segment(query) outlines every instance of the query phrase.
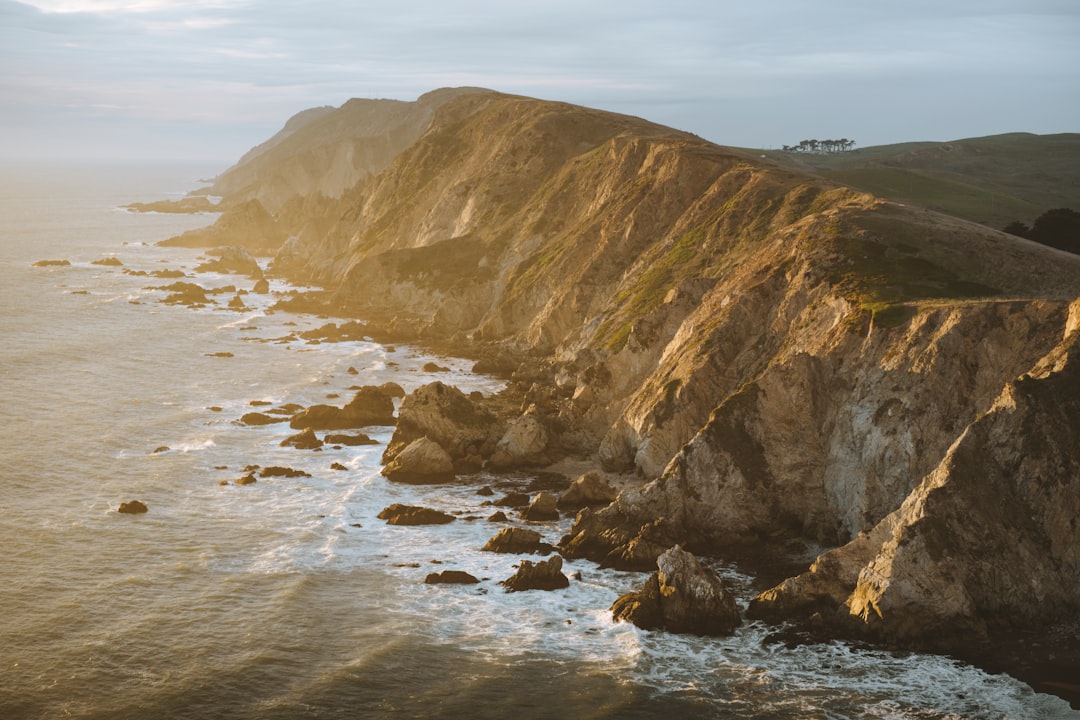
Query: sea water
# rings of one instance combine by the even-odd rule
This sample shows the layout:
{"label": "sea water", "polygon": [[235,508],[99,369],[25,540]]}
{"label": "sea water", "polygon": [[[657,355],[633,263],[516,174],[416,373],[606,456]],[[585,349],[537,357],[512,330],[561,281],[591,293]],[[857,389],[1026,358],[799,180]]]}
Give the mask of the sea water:
{"label": "sea water", "polygon": [[[379,445],[305,451],[279,445],[292,432],[286,423],[251,428],[236,422],[244,413],[283,404],[346,403],[356,386],[396,381],[408,391],[437,379],[469,392],[496,393],[501,382],[471,373],[467,360],[436,358],[449,372],[424,372],[429,357],[416,348],[362,342],[308,342],[297,336],[329,319],[272,310],[275,299],[292,288],[275,279],[270,296],[243,295],[244,310],[227,310],[228,292],[203,309],[161,303],[172,280],[130,274],[180,268],[203,287],[251,289],[251,279],[213,273],[194,274],[200,251],[154,246],[157,241],[213,221],[214,215],[135,214],[120,207],[129,202],[181,196],[215,169],[183,166],[47,167],[5,167],[0,182],[0,590],[0,718],[646,718],[1077,718],[1061,699],[1036,693],[1008,675],[992,675],[943,657],[870,651],[838,643],[790,648],[769,640],[770,628],[747,623],[731,638],[711,639],[646,632],[612,620],[608,608],[621,593],[640,587],[645,575],[602,570],[588,561],[567,561],[563,571],[575,577],[564,591],[506,593],[500,585],[521,558],[478,550],[499,528],[477,490],[486,484],[499,493],[524,487],[528,477],[481,476],[458,484],[416,487],[391,483],[379,475],[379,459],[393,428],[366,428]],[[450,525],[391,527],[375,515],[395,501],[457,513]],[[309,475],[236,484],[249,465],[292,467]],[[482,581],[468,586],[425,585],[428,572],[464,569]],[[753,580],[722,564],[717,568],[747,603]],[[532,526],[554,544],[572,522],[566,519]],[[137,498],[150,508],[144,516],[118,514],[119,503]],[[71,261],[68,267],[32,267],[48,259]],[[114,256],[123,266],[94,264]]]}

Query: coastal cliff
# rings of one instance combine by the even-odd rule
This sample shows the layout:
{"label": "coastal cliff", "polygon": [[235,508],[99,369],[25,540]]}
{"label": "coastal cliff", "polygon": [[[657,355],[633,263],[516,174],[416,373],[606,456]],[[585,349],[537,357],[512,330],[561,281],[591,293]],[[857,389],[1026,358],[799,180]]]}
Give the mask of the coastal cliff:
{"label": "coastal cliff", "polygon": [[648,569],[672,546],[729,558],[815,547],[816,562],[756,599],[750,612],[768,620],[827,621],[835,632],[948,651],[964,635],[1056,626],[1079,614],[1080,416],[1075,385],[1080,258],[959,219],[883,199],[638,118],[491,92],[443,91],[385,110],[353,103],[304,116],[214,184],[235,208],[256,201],[271,218],[278,248],[271,271],[327,288],[327,310],[365,320],[373,336],[446,347],[511,375],[527,421],[544,430],[531,462],[578,458],[635,479],[610,506],[582,511],[560,550],[618,567]]}

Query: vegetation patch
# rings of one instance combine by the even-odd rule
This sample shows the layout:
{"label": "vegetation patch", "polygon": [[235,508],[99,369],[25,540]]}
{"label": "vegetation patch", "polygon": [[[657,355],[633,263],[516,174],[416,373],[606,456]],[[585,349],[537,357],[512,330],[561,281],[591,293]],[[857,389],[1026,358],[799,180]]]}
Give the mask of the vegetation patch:
{"label": "vegetation patch", "polygon": [[701,249],[707,238],[707,227],[699,227],[685,233],[665,249],[659,251],[660,255],[651,263],[647,257],[641,262],[649,268],[638,275],[636,280],[620,289],[615,296],[616,311],[598,329],[598,336],[611,351],[617,352],[623,348],[636,322],[646,316],[662,303],[666,295],[691,268],[699,266],[701,262],[692,262],[702,256]]}

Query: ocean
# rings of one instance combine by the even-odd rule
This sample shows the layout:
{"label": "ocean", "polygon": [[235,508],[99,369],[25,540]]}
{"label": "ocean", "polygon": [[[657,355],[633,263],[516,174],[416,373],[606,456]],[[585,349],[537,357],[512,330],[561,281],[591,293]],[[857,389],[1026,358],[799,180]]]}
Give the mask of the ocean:
{"label": "ocean", "polygon": [[[529,477],[483,476],[455,484],[417,487],[390,483],[379,475],[379,459],[393,428],[367,428],[379,445],[301,450],[279,445],[292,432],[286,424],[251,427],[236,422],[244,413],[287,404],[346,403],[355,386],[395,381],[408,391],[436,379],[468,391],[496,392],[501,381],[473,374],[466,359],[434,358],[450,372],[424,372],[430,357],[419,348],[362,342],[307,342],[296,335],[333,319],[273,311],[274,296],[244,295],[242,311],[225,307],[233,293],[217,295],[218,304],[196,309],[162,303],[169,280],[131,273],[179,268],[204,287],[251,289],[250,278],[212,273],[192,275],[201,251],[154,246],[157,241],[213,221],[214,215],[135,214],[121,208],[125,203],[182,196],[220,168],[185,166],[51,166],[26,164],[0,170],[0,461],[0,719],[69,718],[650,718],[1076,718],[1066,703],[1004,675],[993,675],[944,657],[859,649],[839,642],[793,648],[768,640],[773,628],[747,623],[731,638],[710,639],[643,631],[611,620],[608,608],[620,594],[640,586],[646,575],[603,570],[589,561],[566,561],[572,585],[563,591],[506,593],[500,585],[521,558],[478,549],[504,525],[488,522],[482,485],[503,492],[524,487]],[[391,527],[375,515],[395,501],[458,513],[450,525]],[[234,483],[252,465],[303,469],[307,477],[265,477],[248,486]],[[462,569],[482,579],[476,586],[425,585],[428,572]],[[753,579],[718,565],[746,606]],[[555,544],[572,520],[529,525]],[[119,514],[119,503],[137,499],[149,506],[146,515]],[[68,266],[33,267],[39,260],[69,260]],[[273,295],[292,289],[274,279]],[[122,266],[95,264],[110,257]]]}

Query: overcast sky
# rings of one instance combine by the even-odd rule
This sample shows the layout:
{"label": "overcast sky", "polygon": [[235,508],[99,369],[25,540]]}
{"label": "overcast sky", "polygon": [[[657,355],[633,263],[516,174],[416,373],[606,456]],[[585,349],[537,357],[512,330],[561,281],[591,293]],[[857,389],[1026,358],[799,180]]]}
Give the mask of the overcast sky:
{"label": "overcast sky", "polygon": [[808,138],[849,138],[861,146],[916,140],[944,140],[1014,131],[1080,133],[1080,0],[617,0],[390,0],[384,3],[359,0],[0,0],[0,158],[41,157],[188,159],[227,165],[278,130],[290,116],[307,107],[341,104],[351,97],[411,99],[437,87],[471,85],[633,114],[695,133],[721,144],[774,148]]}

